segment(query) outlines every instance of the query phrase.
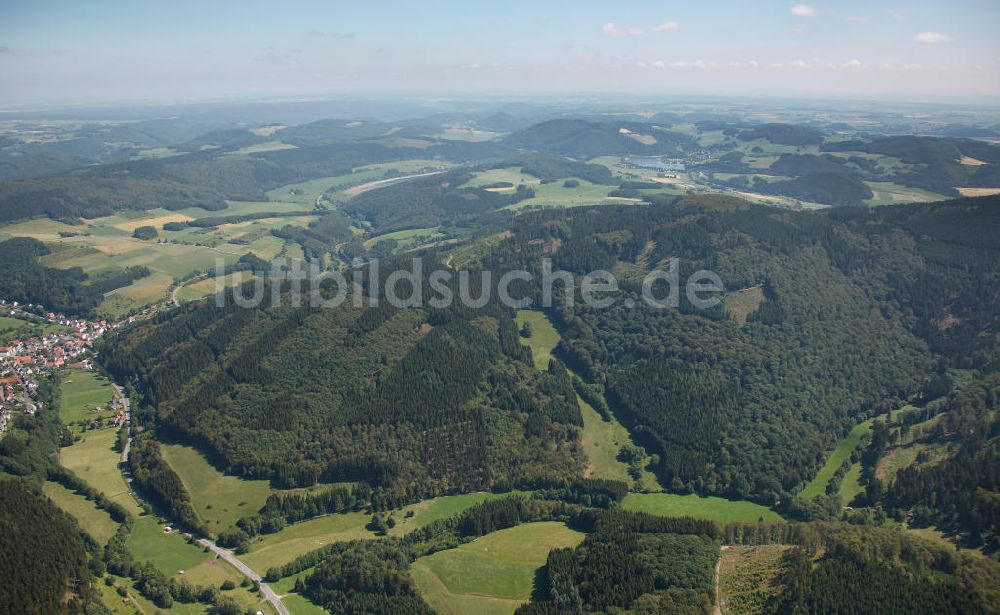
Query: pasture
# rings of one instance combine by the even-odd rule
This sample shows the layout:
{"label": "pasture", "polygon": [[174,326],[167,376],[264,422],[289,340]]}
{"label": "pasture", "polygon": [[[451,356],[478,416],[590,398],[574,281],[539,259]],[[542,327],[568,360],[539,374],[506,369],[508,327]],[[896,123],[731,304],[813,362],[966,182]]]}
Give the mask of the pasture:
{"label": "pasture", "polygon": [[487,613],[512,613],[520,604],[529,599],[535,584],[538,569],[544,565],[549,551],[555,548],[577,546],[585,536],[556,521],[524,524],[495,532],[453,549],[446,550],[416,560],[410,568],[419,591],[432,607],[442,614]]}
{"label": "pasture", "polygon": [[516,322],[519,329],[527,322],[532,329],[532,336],[528,338],[520,337],[521,343],[531,348],[535,367],[541,371],[546,371],[554,349],[560,340],[560,335],[543,312],[535,310],[518,310],[516,316]]}
{"label": "pasture", "polygon": [[244,562],[257,572],[262,574],[269,568],[285,564],[304,554],[331,543],[366,538],[376,538],[375,534],[365,529],[371,517],[359,511],[350,513],[326,515],[289,525],[277,533],[264,535],[250,546],[249,552],[241,557]]}
{"label": "pasture", "polygon": [[182,570],[187,571],[215,556],[204,552],[202,548],[187,542],[180,532],[167,533],[163,531],[163,525],[154,515],[143,515],[136,520],[131,533],[126,542],[126,547],[137,561],[150,562],[159,570],[170,577]]}
{"label": "pasture", "polygon": [[826,487],[830,480],[843,463],[849,458],[860,442],[862,438],[870,432],[874,419],[870,419],[855,426],[846,437],[842,439],[815,477],[804,487],[799,496],[806,499],[810,499],[818,495],[826,494]]}
{"label": "pasture", "polygon": [[76,519],[80,527],[100,545],[104,545],[117,531],[119,524],[113,520],[107,512],[97,507],[95,503],[57,483],[48,481],[43,484],[43,493],[55,503],[61,509]]}
{"label": "pasture", "polygon": [[68,447],[62,448],[60,452],[60,463],[111,500],[121,505],[137,516],[141,511],[135,499],[130,493],[130,489],[119,468],[121,454],[112,449],[117,441],[117,430],[110,428],[90,430],[83,433],[78,441]]}
{"label": "pasture", "polygon": [[63,375],[60,385],[61,400],[60,405],[60,419],[65,425],[87,423],[96,418],[103,418],[115,415],[108,410],[108,405],[114,395],[114,389],[110,382],[101,374],[92,370],[80,369],[70,369]]}
{"label": "pasture", "polygon": [[665,493],[629,493],[622,503],[622,509],[639,512],[643,512],[659,516],[674,517],[685,516],[724,523],[733,522],[755,522],[761,519],[765,521],[783,521],[782,516],[769,508],[752,502],[727,500],[719,497],[706,497],[695,494],[684,495]]}
{"label": "pasture", "polygon": [[97,309],[97,314],[103,317],[118,318],[122,317],[131,311],[167,298],[168,291],[173,282],[173,277],[163,273],[152,273],[151,275],[135,281],[128,286],[116,289],[106,294],[104,299]]}
{"label": "pasture", "polygon": [[181,480],[191,497],[192,504],[199,518],[215,533],[228,529],[241,517],[255,513],[261,508],[272,491],[269,482],[265,480],[247,480],[233,476],[227,476],[210,464],[204,456],[194,448],[178,444],[161,444],[162,455]]}
{"label": "pasture", "polygon": [[[448,518],[459,514],[471,507],[482,502],[494,499],[506,497],[523,492],[492,493],[488,491],[464,494],[437,497],[406,506],[392,515],[396,521],[396,526],[390,530],[390,535],[402,535],[423,527],[435,521]],[[413,512],[413,516],[406,518],[408,512]]]}
{"label": "pasture", "polygon": [[[605,421],[598,412],[578,396],[577,401],[580,406],[584,422],[582,444],[589,461],[587,472],[588,476],[633,482],[628,473],[628,466],[616,458],[622,445],[632,442],[630,434],[622,424],[613,418],[609,421]],[[516,315],[516,322],[519,328],[527,321],[531,326],[532,334],[530,338],[520,338],[521,343],[530,346],[535,367],[540,370],[547,370],[553,351],[560,339],[560,335],[543,312],[535,310],[519,310]],[[660,490],[658,483],[653,473],[643,470],[640,482],[643,488],[649,490]]]}
{"label": "pasture", "polygon": [[642,202],[638,199],[621,198],[608,196],[609,192],[616,188],[612,186],[595,184],[583,179],[578,179],[579,185],[571,188],[564,187],[564,180],[534,186],[535,196],[517,203],[507,208],[516,210],[531,206],[554,207],[571,207],[601,204],[625,204]]}

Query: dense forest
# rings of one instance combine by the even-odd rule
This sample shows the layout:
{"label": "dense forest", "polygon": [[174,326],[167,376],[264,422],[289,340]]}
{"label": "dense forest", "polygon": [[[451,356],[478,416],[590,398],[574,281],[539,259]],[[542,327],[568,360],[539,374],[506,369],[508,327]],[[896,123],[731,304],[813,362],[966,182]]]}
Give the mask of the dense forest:
{"label": "dense forest", "polygon": [[[520,342],[511,315],[495,303],[480,309],[396,309],[383,302],[377,307],[357,308],[349,301],[335,309],[288,307],[255,309],[199,303],[162,316],[108,341],[101,354],[110,371],[125,379],[135,378],[146,403],[155,407],[156,428],[212,451],[226,469],[243,476],[269,478],[279,486],[307,486],[319,481],[366,481],[377,490],[376,501],[399,502],[440,494],[579,476],[583,463],[578,447],[580,415],[570,378],[557,362],[544,373],[530,367],[530,353]],[[384,262],[381,273],[392,272]]]}
{"label": "dense forest", "polygon": [[48,615],[58,613],[79,612],[91,591],[87,555],[75,521],[59,509],[50,501],[34,493],[19,480],[7,477],[0,479],[0,533],[0,570],[6,586],[15,590],[0,592],[0,612],[30,615]]}
{"label": "dense forest", "polygon": [[104,293],[129,284],[135,280],[150,275],[146,267],[133,267],[91,278],[79,268],[59,269],[44,266],[38,262],[39,257],[50,253],[50,248],[36,239],[25,237],[17,237],[0,242],[0,295],[6,299],[23,303],[38,303],[53,311],[71,314],[87,314],[103,300]]}

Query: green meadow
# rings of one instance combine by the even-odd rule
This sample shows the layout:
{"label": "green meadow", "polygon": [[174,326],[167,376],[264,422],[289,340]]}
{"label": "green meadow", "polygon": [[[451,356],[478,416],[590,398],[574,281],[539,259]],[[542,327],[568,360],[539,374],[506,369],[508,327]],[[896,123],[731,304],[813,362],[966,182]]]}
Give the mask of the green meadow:
{"label": "green meadow", "polygon": [[577,546],[585,536],[557,522],[529,523],[498,531],[461,546],[418,559],[412,564],[411,571],[420,593],[436,611],[444,615],[472,613],[501,613],[509,615],[522,603],[530,598],[536,579],[537,570],[544,565],[549,551],[555,548]]}
{"label": "green meadow", "polygon": [[117,441],[117,430],[110,428],[91,430],[82,433],[79,440],[70,446],[62,448],[60,452],[60,463],[93,487],[103,493],[111,500],[121,505],[134,514],[139,514],[141,510],[133,496],[119,468],[121,454],[113,449]]}
{"label": "green meadow", "polygon": [[48,497],[61,509],[76,519],[80,527],[99,544],[104,545],[117,531],[119,524],[113,520],[107,512],[97,507],[95,503],[57,483],[47,481],[43,485],[43,493]]}
{"label": "green meadow", "polygon": [[331,543],[366,538],[376,538],[375,534],[365,529],[370,519],[370,515],[358,512],[326,515],[289,525],[279,532],[265,535],[251,545],[248,553],[241,556],[242,561],[262,575],[269,568],[285,564],[304,554]]}
{"label": "green meadow", "polygon": [[137,561],[150,562],[159,570],[170,577],[182,570],[186,571],[194,568],[214,555],[206,554],[201,547],[191,544],[178,532],[167,533],[163,531],[164,524],[160,523],[157,517],[152,515],[143,515],[137,519],[126,543],[128,550]]}
{"label": "green meadow", "polygon": [[267,480],[248,480],[224,474],[209,463],[205,456],[192,447],[178,444],[160,444],[163,457],[179,476],[190,496],[197,515],[215,534],[232,527],[239,518],[257,513],[273,490]]}
{"label": "green meadow", "polygon": [[[81,423],[86,423],[95,418],[113,416],[112,412],[108,411],[108,405],[114,395],[114,388],[106,377],[95,371],[83,369],[71,369],[64,374],[60,386],[61,399],[60,408],[60,418],[65,425]],[[95,408],[100,408],[101,412],[95,412]]]}
{"label": "green meadow", "polygon": [[755,522],[761,519],[765,521],[783,521],[782,517],[770,508],[747,501],[734,501],[716,497],[706,497],[695,494],[645,493],[632,493],[627,495],[622,504],[622,509],[669,517],[685,516],[724,523],[733,522]]}
{"label": "green meadow", "polygon": [[[578,396],[577,399],[584,421],[582,444],[588,459],[588,476],[632,482],[628,474],[628,466],[616,458],[621,446],[633,442],[627,429],[619,422],[613,418],[607,421],[589,404]],[[521,342],[531,348],[535,367],[540,370],[547,370],[554,349],[560,340],[560,335],[543,312],[535,310],[519,310],[516,315],[516,321],[519,328],[526,322],[531,326],[532,334],[530,338],[521,338]],[[643,469],[640,481],[644,490],[657,491],[660,487],[654,475]]]}
{"label": "green meadow", "polygon": [[846,437],[842,439],[815,477],[804,487],[799,496],[803,498],[810,499],[816,496],[825,494],[827,485],[840,466],[846,461],[857,447],[863,437],[870,432],[874,419],[870,419],[855,426]]}
{"label": "green meadow", "polygon": [[[390,534],[395,535],[401,535],[423,527],[433,522],[451,517],[459,514],[479,503],[494,499],[513,496],[525,492],[509,492],[503,493],[478,492],[465,494],[437,497],[406,506],[392,515],[396,522],[395,527],[391,529]],[[409,517],[405,516],[410,513],[414,514]]]}

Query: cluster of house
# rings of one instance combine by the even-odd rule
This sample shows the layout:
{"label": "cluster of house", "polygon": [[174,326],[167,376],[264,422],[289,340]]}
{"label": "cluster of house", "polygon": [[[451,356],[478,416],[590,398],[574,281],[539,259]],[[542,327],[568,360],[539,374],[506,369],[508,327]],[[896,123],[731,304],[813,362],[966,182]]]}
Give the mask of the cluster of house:
{"label": "cluster of house", "polygon": [[[5,340],[0,347],[0,434],[4,433],[15,411],[33,414],[38,408],[33,400],[40,378],[57,368],[78,363],[87,368],[91,367],[87,354],[94,342],[108,329],[118,325],[101,320],[88,320],[40,310],[39,306],[21,304],[0,299],[0,315],[7,316],[46,326],[50,333],[26,338]],[[116,425],[127,420],[125,410],[119,410],[122,419],[116,418]]]}

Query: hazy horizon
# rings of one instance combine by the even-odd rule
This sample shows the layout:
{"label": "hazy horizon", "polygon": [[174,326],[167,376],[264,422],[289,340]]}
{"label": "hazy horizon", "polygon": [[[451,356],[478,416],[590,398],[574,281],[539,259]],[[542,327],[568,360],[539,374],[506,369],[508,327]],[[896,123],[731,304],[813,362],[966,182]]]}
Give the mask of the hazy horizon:
{"label": "hazy horizon", "polygon": [[200,4],[188,0],[161,7],[110,0],[83,4],[54,0],[0,8],[0,77],[6,108],[125,103],[167,103],[399,95],[455,97],[658,96],[883,100],[991,105],[1000,102],[1000,44],[991,31],[1000,20],[1000,3],[969,0],[944,5],[924,0],[885,2],[768,2],[751,4],[725,0],[702,4],[633,2],[618,6],[590,2],[538,4],[512,2],[498,8],[441,1],[414,7],[392,1],[378,6],[296,2],[293,6],[224,2]]}

